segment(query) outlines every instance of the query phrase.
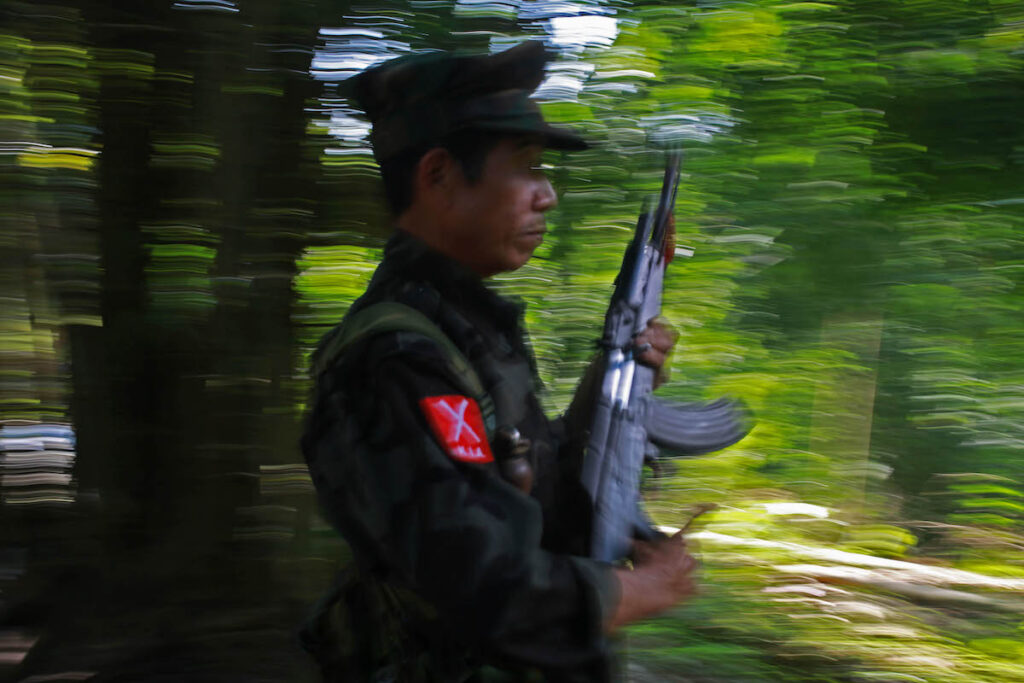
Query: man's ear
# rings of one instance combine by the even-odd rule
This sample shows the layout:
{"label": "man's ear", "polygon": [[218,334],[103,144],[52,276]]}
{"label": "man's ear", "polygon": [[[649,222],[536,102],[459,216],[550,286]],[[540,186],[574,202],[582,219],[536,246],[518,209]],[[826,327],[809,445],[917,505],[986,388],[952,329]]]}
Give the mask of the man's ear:
{"label": "man's ear", "polygon": [[422,196],[438,197],[439,191],[443,196],[452,187],[455,180],[455,175],[459,170],[455,161],[448,150],[440,147],[434,147],[421,157],[416,170],[416,190]]}

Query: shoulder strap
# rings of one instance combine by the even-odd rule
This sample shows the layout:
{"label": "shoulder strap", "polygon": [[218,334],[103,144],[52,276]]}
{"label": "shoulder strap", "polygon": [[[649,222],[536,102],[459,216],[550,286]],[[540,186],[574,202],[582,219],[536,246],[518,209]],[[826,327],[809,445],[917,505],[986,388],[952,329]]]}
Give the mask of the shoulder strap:
{"label": "shoulder strap", "polygon": [[453,376],[461,383],[460,388],[476,400],[480,408],[488,434],[492,435],[495,428],[495,414],[493,402],[485,390],[475,370],[455,344],[434,322],[412,307],[396,302],[389,301],[371,305],[343,320],[339,327],[315,356],[313,369],[314,378],[331,366],[339,356],[358,342],[376,335],[391,332],[411,332],[427,338],[436,343],[443,351]]}

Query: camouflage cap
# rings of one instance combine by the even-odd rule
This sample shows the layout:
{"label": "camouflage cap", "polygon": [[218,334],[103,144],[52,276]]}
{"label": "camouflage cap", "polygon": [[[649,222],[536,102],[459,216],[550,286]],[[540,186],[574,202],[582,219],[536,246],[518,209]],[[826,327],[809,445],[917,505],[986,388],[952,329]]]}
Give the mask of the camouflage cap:
{"label": "camouflage cap", "polygon": [[370,138],[375,156],[380,162],[404,151],[440,142],[452,133],[464,130],[482,130],[540,135],[548,147],[569,150],[585,149],[589,145],[571,130],[552,126],[544,121],[537,103],[529,97],[542,81],[549,55],[541,42],[529,41],[498,54],[482,56],[442,52],[411,55],[391,60],[362,72],[345,82],[343,92],[363,109],[373,126]]}

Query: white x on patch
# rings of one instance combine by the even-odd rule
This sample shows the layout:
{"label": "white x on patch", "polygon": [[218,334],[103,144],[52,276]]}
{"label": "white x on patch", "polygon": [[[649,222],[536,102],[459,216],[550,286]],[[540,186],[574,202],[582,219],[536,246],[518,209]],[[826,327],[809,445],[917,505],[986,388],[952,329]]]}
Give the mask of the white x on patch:
{"label": "white x on patch", "polygon": [[420,400],[420,405],[435,436],[449,456],[456,460],[477,463],[492,462],[494,459],[488,443],[484,437],[485,431],[479,406],[473,398],[456,395],[425,397]]}
{"label": "white x on patch", "polygon": [[469,403],[470,399],[463,397],[458,397],[458,405],[454,410],[445,399],[439,400],[437,404],[440,409],[446,412],[452,420],[452,431],[448,437],[448,441],[459,441],[462,435],[463,430],[467,431],[469,436],[475,443],[479,443],[480,439],[474,430],[467,424],[465,416]]}

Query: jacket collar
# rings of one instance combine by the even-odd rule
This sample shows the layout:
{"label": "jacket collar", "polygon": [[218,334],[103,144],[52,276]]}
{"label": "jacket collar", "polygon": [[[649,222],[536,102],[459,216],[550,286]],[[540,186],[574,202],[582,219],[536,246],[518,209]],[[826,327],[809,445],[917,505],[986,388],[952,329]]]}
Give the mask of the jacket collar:
{"label": "jacket collar", "polygon": [[423,281],[432,285],[448,301],[475,309],[487,314],[500,324],[513,328],[517,327],[525,306],[521,301],[501,296],[486,285],[482,278],[461,263],[433,249],[409,233],[397,228],[384,248],[383,275],[388,278],[395,277],[408,281]]}

